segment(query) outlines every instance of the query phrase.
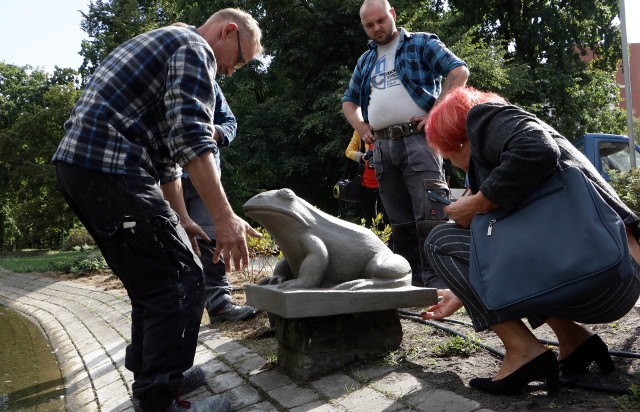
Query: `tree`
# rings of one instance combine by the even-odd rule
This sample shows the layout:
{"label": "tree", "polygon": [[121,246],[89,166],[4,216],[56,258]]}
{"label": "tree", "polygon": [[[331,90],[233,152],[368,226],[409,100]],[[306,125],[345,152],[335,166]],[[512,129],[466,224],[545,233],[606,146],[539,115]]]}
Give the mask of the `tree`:
{"label": "tree", "polygon": [[[251,13],[259,22],[264,34],[265,57],[260,61],[252,62],[229,79],[219,80],[239,123],[238,136],[231,146],[222,150],[223,181],[233,207],[240,214],[240,205],[251,196],[263,190],[287,187],[324,210],[331,212],[338,207],[331,195],[331,188],[344,169],[344,151],[352,131],[341,113],[340,100],[357,59],[366,49],[367,39],[359,19],[360,0],[212,0],[207,2],[146,0],[96,0],[87,15],[86,28],[95,41],[83,49],[87,71],[96,65],[113,47],[140,32],[176,21],[199,25],[214,11],[227,7],[238,7]],[[612,23],[617,11],[617,0],[573,1],[496,0],[480,3],[461,0],[394,0],[393,4],[398,15],[398,25],[410,30],[436,33],[454,52],[467,62],[471,70],[470,85],[501,93],[511,101],[532,111],[570,138],[584,130],[618,131],[620,118],[617,109],[610,109],[618,91],[609,78],[620,55],[619,28]],[[581,58],[590,50],[596,51],[597,59],[588,64]]]}
{"label": "tree", "polygon": [[[504,58],[519,67],[520,76],[528,80],[523,87],[516,82],[511,82],[512,87],[505,89],[503,94],[512,101],[534,112],[548,121],[562,133],[571,138],[579,135],[578,131],[583,127],[585,115],[597,120],[598,113],[606,110],[617,101],[617,91],[612,93],[614,86],[607,81],[608,90],[594,89],[602,95],[592,99],[574,99],[577,90],[593,86],[598,80],[602,80],[602,73],[614,73],[621,55],[620,30],[614,21],[618,14],[618,0],[545,0],[496,0],[480,2],[470,2],[463,0],[448,0],[448,4],[456,15],[460,25],[464,27],[477,27],[475,36],[488,44],[499,45],[506,51]],[[611,117],[617,118],[617,114],[606,114],[602,120],[607,124]],[[590,64],[587,55],[593,52],[595,58]],[[437,0],[438,6],[443,8],[445,0]],[[597,101],[599,106],[588,105]]]}
{"label": "tree", "polygon": [[21,114],[30,112],[43,105],[43,96],[49,84],[46,73],[40,70],[35,70],[30,66],[21,67],[0,62],[0,131],[14,123]]}
{"label": "tree", "polygon": [[[52,77],[41,71],[4,64],[0,69],[0,102],[8,108],[7,124],[0,131],[0,178],[3,182],[0,192],[0,219],[2,231],[0,235],[0,246],[11,244],[22,246],[47,246],[54,245],[61,240],[61,234],[72,225],[73,217],[57,188],[55,180],[55,170],[50,160],[63,134],[63,125],[81,92],[73,85],[73,79],[77,79],[77,72],[70,69],[56,69]],[[56,83],[70,81],[65,84]]]}
{"label": "tree", "polygon": [[91,39],[82,42],[80,55],[84,56],[80,71],[84,79],[88,79],[100,62],[105,57],[118,45],[135,36],[144,32],[169,24],[174,16],[172,2],[161,0],[98,0],[90,2],[88,13],[82,13],[83,19],[81,23],[81,27]]}
{"label": "tree", "polygon": [[[239,122],[238,137],[231,147],[223,150],[224,180],[232,183],[227,189],[237,208],[241,202],[262,190],[288,187],[324,210],[334,209],[338,204],[331,196],[331,189],[341,173],[345,162],[344,151],[351,135],[350,127],[341,114],[339,99],[347,84],[354,62],[366,46],[366,38],[358,23],[359,0],[311,2],[295,0],[281,1],[269,0],[246,5],[255,11],[265,36],[264,43],[268,59],[268,66],[255,63],[223,82],[223,88]],[[341,33],[340,41],[336,41],[334,33]],[[244,182],[242,186],[235,186],[238,181]],[[288,24],[281,24],[284,18]]]}

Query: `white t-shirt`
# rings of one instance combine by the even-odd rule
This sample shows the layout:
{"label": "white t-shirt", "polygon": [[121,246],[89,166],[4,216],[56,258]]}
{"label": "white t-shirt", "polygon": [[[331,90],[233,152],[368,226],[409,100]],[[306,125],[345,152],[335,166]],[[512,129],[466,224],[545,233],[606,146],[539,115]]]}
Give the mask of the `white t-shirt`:
{"label": "white t-shirt", "polygon": [[371,126],[375,129],[380,129],[395,124],[408,122],[411,117],[424,115],[427,113],[415,103],[397,76],[394,64],[396,50],[400,39],[398,35],[391,43],[383,46],[378,45],[378,57],[371,74],[371,92],[368,110],[368,119]]}

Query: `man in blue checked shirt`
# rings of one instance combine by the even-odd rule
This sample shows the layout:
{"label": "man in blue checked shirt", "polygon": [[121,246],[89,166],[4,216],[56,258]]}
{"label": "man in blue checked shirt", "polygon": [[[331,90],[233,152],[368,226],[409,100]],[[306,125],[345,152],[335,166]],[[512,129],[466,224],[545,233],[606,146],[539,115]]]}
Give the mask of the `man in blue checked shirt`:
{"label": "man in blue checked shirt", "polygon": [[[215,236],[215,227],[205,204],[198,194],[186,171],[182,176],[183,193],[188,215],[208,234],[209,240],[198,236],[197,240],[204,272],[205,292],[205,308],[208,313],[211,324],[222,321],[236,321],[249,319],[256,315],[255,309],[251,306],[241,306],[236,304],[231,297],[232,288],[227,278],[224,261],[221,259],[215,264],[212,259],[216,245]],[[227,147],[236,135],[237,121],[216,81],[215,88],[217,95],[214,113],[214,139],[219,147]],[[221,173],[219,150],[215,155],[215,162],[219,174]]]}
{"label": "man in blue checked shirt", "polygon": [[65,133],[52,160],[55,164],[61,189],[68,203],[94,238],[109,265],[125,286],[132,304],[131,342],[126,348],[125,365],[133,374],[134,407],[146,411],[227,411],[231,409],[230,401],[220,394],[190,404],[177,398],[205,382],[202,369],[192,368],[204,302],[203,272],[195,236],[207,237],[206,233],[189,218],[182,195],[181,166],[186,171],[216,224],[216,246],[213,261],[223,257],[227,269],[249,266],[245,235],[260,235],[232,211],[221,185],[214,158],[216,153],[214,109],[217,97],[215,74],[230,75],[261,53],[261,32],[254,18],[239,9],[224,9],[215,13],[199,28],[183,25],[165,27],[136,36],[116,48],[101,63],[91,78],[65,126]]}
{"label": "man in blue checked shirt", "polygon": [[397,29],[395,11],[386,0],[364,0],[360,10],[361,22],[369,38],[368,50],[359,58],[348,87],[342,99],[342,106],[346,119],[368,144],[374,143],[373,164],[379,184],[379,192],[385,209],[391,221],[394,251],[407,259],[412,267],[412,285],[440,288],[445,286],[430,268],[422,248],[430,229],[444,220],[435,219],[426,194],[427,190],[447,189],[441,159],[431,151],[425,138],[424,129],[429,110],[437,103],[439,98],[451,88],[465,85],[469,72],[464,62],[457,57],[433,34],[407,32],[403,28]]}

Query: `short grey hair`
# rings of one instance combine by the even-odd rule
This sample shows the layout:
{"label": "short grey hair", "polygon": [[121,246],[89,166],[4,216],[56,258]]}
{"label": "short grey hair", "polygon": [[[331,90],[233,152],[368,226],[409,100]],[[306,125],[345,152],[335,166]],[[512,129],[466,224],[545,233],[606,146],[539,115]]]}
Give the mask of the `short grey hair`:
{"label": "short grey hair", "polygon": [[221,21],[232,22],[238,25],[240,29],[240,37],[251,39],[256,48],[256,55],[260,55],[262,53],[263,49],[261,42],[262,33],[257,21],[248,13],[242,10],[235,8],[225,8],[214,13],[207,21],[207,23],[214,21]]}

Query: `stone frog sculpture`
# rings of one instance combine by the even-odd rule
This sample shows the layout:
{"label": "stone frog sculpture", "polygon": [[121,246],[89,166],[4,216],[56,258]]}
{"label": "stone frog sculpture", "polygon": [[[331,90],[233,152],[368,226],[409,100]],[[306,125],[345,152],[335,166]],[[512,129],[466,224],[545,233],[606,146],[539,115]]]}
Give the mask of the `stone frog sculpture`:
{"label": "stone frog sculpture", "polygon": [[402,256],[395,254],[374,234],[368,229],[332,216],[321,211],[297,196],[292,190],[284,188],[261,193],[248,200],[243,206],[246,214],[266,228],[282,251],[284,257],[274,268],[273,277],[269,279],[270,284],[281,283],[280,288],[293,289],[326,288],[354,290],[372,288],[393,288],[411,285],[411,269],[409,263]]}

